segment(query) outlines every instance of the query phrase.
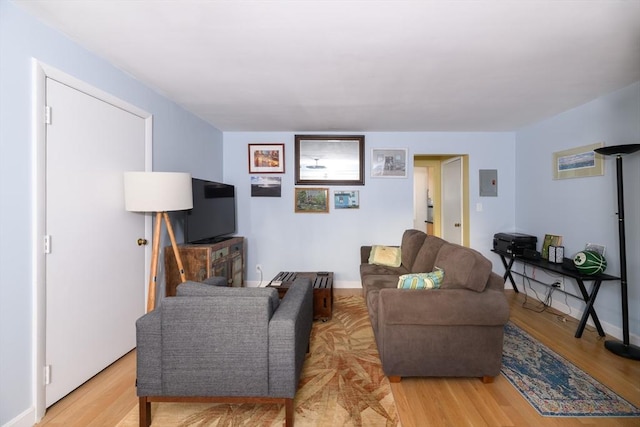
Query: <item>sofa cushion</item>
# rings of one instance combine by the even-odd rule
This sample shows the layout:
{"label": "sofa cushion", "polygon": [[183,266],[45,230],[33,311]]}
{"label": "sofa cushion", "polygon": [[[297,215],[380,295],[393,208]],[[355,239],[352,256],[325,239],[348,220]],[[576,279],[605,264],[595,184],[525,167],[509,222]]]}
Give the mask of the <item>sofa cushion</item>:
{"label": "sofa cushion", "polygon": [[444,271],[437,267],[435,271],[427,273],[412,273],[400,276],[399,278],[397,287],[403,289],[435,289],[439,288],[443,280],[444,275]]}
{"label": "sofa cushion", "polygon": [[428,235],[419,249],[410,270],[415,273],[430,272],[434,270],[435,260],[440,249],[446,241],[438,237],[432,235]]}
{"label": "sofa cushion", "polygon": [[396,247],[387,246],[379,245],[372,246],[372,247],[368,262],[371,264],[394,267],[399,267],[401,264],[401,253],[400,248]]}
{"label": "sofa cushion", "polygon": [[404,231],[401,243],[402,265],[411,271],[411,269],[417,254],[427,236],[425,232],[413,229]]}
{"label": "sofa cushion", "polygon": [[465,288],[478,292],[482,292],[485,288],[492,270],[492,266],[491,262],[475,250],[458,245],[444,242],[435,260],[435,266],[443,269],[446,273],[441,288],[445,289],[450,288]]}

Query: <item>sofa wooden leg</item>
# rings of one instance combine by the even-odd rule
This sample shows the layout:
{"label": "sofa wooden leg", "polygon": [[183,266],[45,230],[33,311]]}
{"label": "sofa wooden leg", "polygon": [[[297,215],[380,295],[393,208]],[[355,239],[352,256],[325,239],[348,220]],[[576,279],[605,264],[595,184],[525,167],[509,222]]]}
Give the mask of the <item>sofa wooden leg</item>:
{"label": "sofa wooden leg", "polygon": [[151,404],[146,397],[139,397],[139,427],[149,427],[151,423]]}
{"label": "sofa wooden leg", "polygon": [[293,427],[294,411],[294,400],[291,398],[287,398],[289,399],[285,399],[285,427]]}
{"label": "sofa wooden leg", "polygon": [[388,376],[389,381],[392,383],[400,383],[401,381],[401,376]]}
{"label": "sofa wooden leg", "polygon": [[494,377],[492,376],[483,376],[481,379],[484,384],[494,383]]}

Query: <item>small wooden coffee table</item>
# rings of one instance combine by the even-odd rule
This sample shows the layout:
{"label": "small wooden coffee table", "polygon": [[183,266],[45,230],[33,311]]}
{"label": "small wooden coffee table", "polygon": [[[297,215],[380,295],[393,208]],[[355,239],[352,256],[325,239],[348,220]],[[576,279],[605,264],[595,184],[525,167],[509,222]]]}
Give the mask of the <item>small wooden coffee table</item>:
{"label": "small wooden coffee table", "polygon": [[332,316],[333,288],[333,272],[280,272],[270,281],[267,287],[272,287],[277,289],[280,299],[284,296],[292,283],[298,278],[309,278],[313,286],[313,319],[325,321],[329,320]]}

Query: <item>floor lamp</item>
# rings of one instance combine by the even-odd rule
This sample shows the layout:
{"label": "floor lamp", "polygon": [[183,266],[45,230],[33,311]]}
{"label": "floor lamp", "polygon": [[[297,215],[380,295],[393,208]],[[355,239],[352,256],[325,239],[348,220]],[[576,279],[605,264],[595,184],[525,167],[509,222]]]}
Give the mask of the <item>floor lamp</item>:
{"label": "floor lamp", "polygon": [[607,146],[593,150],[600,155],[616,155],[617,187],[618,209],[619,241],[619,250],[621,275],[621,291],[623,326],[623,342],[609,340],[605,341],[605,347],[616,355],[635,360],[640,360],[640,348],[629,343],[628,296],[626,262],[626,247],[625,236],[624,213],[623,177],[622,160],[622,154],[630,154],[640,150],[640,144],[627,144],[629,145]]}
{"label": "floor lamp", "polygon": [[187,173],[157,172],[124,172],[125,210],[135,212],[156,212],[156,217],[154,226],[152,258],[150,271],[147,304],[147,312],[152,311],[155,307],[156,291],[161,225],[163,218],[166,225],[178,266],[182,282],[186,281],[184,270],[169,217],[167,212],[191,209],[193,205],[192,186],[191,174]]}

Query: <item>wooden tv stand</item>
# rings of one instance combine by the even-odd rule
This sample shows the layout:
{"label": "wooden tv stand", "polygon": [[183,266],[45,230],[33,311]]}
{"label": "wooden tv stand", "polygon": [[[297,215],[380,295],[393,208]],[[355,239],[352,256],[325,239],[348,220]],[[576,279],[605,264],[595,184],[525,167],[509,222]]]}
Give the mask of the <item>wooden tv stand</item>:
{"label": "wooden tv stand", "polygon": [[[203,244],[182,244],[177,246],[183,263],[186,279],[199,282],[213,276],[226,277],[228,286],[239,287],[243,286],[244,276],[244,238],[236,236],[219,242]],[[175,296],[177,287],[181,282],[173,249],[169,246],[164,248],[165,276],[165,296]]]}

